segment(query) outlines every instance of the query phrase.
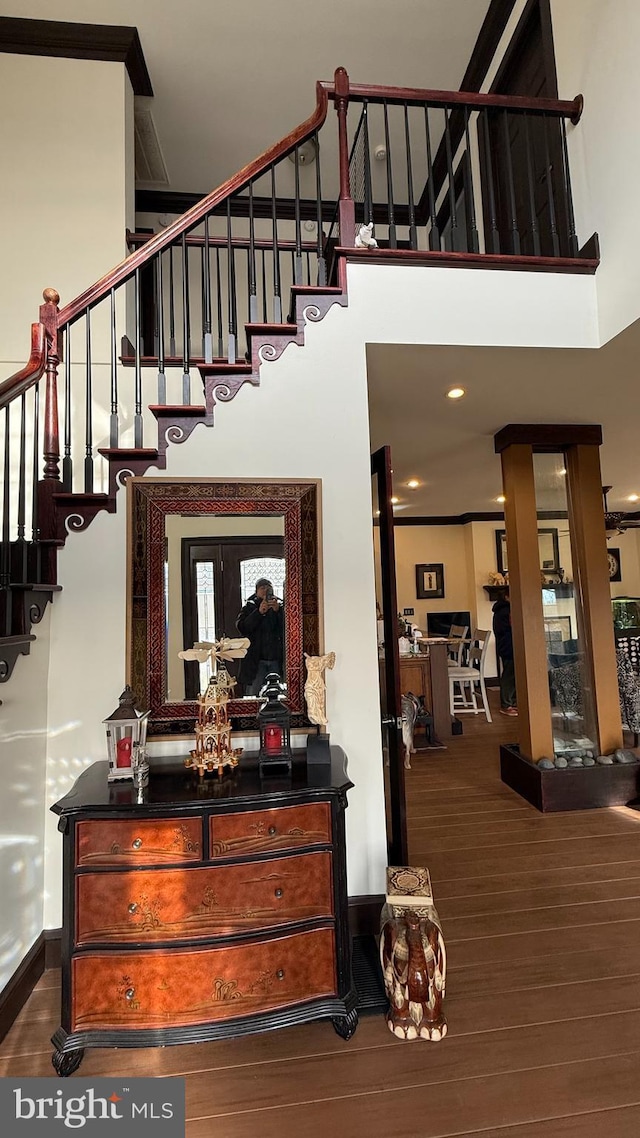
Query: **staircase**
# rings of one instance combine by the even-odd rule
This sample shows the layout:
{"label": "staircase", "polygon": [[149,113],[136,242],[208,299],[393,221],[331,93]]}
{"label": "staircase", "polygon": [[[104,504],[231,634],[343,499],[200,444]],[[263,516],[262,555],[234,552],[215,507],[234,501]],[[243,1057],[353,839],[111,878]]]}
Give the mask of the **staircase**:
{"label": "staircase", "polygon": [[[45,289],[26,367],[0,384],[3,488],[0,494],[0,683],[9,679],[19,654],[28,654],[47,604],[58,590],[57,553],[70,533],[85,529],[99,511],[116,511],[118,490],[130,476],[166,466],[167,446],[184,442],[199,423],[213,428],[217,404],[229,402],[245,384],[258,387],[262,362],[276,360],[291,342],[303,346],[305,322],[321,320],[333,304],[347,304],[347,262],[359,259],[593,273],[598,262],[596,238],[580,250],[574,226],[566,143],[566,118],[577,124],[582,110],[581,97],[569,102],[465,93],[350,86],[345,69],[337,69],[333,83],[317,83],[315,111],[305,122],[157,235],[128,234],[132,254],[62,310],[55,289]],[[495,168],[488,142],[498,115],[508,130],[510,116],[525,122],[517,137],[528,141],[519,165],[529,183],[529,205],[519,217],[513,180],[519,154],[511,153],[504,199],[504,171]],[[530,124],[541,124],[548,152],[559,156],[560,179],[547,178],[546,229],[539,224],[539,203],[534,202]],[[387,141],[385,169],[373,169],[368,136],[376,120]],[[378,247],[355,246],[356,229],[374,221]],[[471,155],[486,143],[482,177],[473,183]],[[337,149],[325,126],[329,100],[337,112]],[[302,170],[301,148],[310,143],[316,158],[312,172]],[[398,201],[394,189],[401,167],[408,200]],[[301,182],[314,183],[315,195],[302,197]],[[457,200],[461,169],[465,174],[464,202]],[[350,104],[362,107],[357,121],[347,116]],[[155,419],[153,447],[144,444]],[[304,240],[310,221],[316,239]],[[283,296],[290,299],[283,319]]]}

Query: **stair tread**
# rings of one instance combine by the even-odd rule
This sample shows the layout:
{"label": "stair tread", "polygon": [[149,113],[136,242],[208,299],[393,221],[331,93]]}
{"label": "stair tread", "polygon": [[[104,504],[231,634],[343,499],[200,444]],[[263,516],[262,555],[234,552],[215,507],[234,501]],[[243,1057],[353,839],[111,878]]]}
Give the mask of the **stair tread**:
{"label": "stair tread", "polygon": [[185,417],[204,417],[206,413],[206,409],[204,405],[176,405],[161,404],[157,405],[149,405],[149,409],[156,418],[163,417],[166,415]]}
{"label": "stair tread", "polygon": [[251,363],[245,362],[241,362],[233,364],[226,362],[214,362],[212,363],[202,363],[198,365],[198,369],[202,375],[206,374],[231,375],[238,375],[251,374],[253,369]]}
{"label": "stair tread", "polygon": [[304,295],[311,295],[315,294],[322,295],[335,295],[342,294],[343,290],[338,286],[297,285],[292,285],[290,291],[293,293]]}
{"label": "stair tread", "polygon": [[51,584],[24,582],[20,583],[12,582],[9,586],[10,589],[15,590],[21,590],[35,592],[55,592],[62,591],[62,586],[58,584]]}
{"label": "stair tread", "polygon": [[288,334],[295,335],[298,331],[298,327],[296,323],[284,323],[249,323],[245,324],[245,328],[248,335],[255,335],[271,333]]}
{"label": "stair tread", "polygon": [[85,492],[61,491],[53,494],[52,497],[56,500],[62,502],[82,502],[87,503],[94,502],[98,504],[106,502],[110,500],[110,494],[99,492]]}
{"label": "stair tread", "polygon": [[129,460],[133,458],[145,459],[158,457],[158,450],[155,448],[98,448],[98,453],[107,458],[116,457],[121,457]]}
{"label": "stair tread", "polygon": [[36,636],[32,634],[21,634],[17,635],[12,635],[8,636],[4,635],[0,636],[0,642],[4,645],[11,644],[15,645],[24,644],[29,644],[36,640]]}

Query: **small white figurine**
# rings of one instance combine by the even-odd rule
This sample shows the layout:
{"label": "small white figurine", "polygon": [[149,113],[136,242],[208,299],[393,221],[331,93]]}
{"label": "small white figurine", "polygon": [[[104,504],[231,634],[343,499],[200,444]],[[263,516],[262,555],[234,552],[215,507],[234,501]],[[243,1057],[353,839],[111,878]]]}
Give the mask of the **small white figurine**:
{"label": "small white figurine", "polygon": [[305,652],[305,660],[307,675],[304,691],[308,717],[311,722],[319,726],[323,726],[327,724],[325,703],[326,691],[323,674],[326,669],[333,669],[336,657],[334,652],[321,656],[310,656]]}
{"label": "small white figurine", "polygon": [[378,244],[376,240],[373,236],[373,222],[361,226],[358,231],[355,238],[355,246],[359,248],[377,248]]}

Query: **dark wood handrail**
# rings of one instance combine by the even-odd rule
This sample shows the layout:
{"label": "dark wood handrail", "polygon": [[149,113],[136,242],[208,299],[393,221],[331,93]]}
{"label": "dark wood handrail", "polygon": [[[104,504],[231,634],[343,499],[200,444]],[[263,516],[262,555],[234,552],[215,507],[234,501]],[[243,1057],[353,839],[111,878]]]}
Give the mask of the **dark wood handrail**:
{"label": "dark wood handrail", "polygon": [[161,233],[156,235],[62,309],[58,315],[58,329],[68,325],[88,308],[93,306],[105,297],[109,292],[133,276],[137,269],[175,242],[181,235],[199,223],[221,202],[244,187],[252,180],[258,177],[313,135],[323,124],[326,118],[328,102],[327,91],[322,84],[316,83],[316,108],[308,119],[196,204]]}
{"label": "dark wood handrail", "polygon": [[41,378],[45,370],[46,358],[46,335],[44,325],[40,323],[32,323],[31,328],[31,350],[29,359],[25,367],[3,381],[0,385],[0,409],[6,406]]}
{"label": "dark wood handrail", "polygon": [[[458,91],[446,91],[434,89],[418,89],[373,85],[349,84],[349,101],[360,102],[366,100],[378,103],[427,105],[437,107],[465,106],[471,109],[491,108],[534,113],[546,113],[569,118],[574,125],[580,120],[583,108],[583,95],[578,95],[572,100],[562,100]],[[334,102],[338,96],[333,85],[324,81],[321,85]]]}
{"label": "dark wood handrail", "polygon": [[[186,245],[196,247],[205,247],[207,243],[212,248],[219,248],[228,249],[228,238],[224,236],[217,236],[209,235],[206,242],[204,236],[190,235],[185,238]],[[150,234],[127,230],[126,237],[127,245],[141,247],[150,240]],[[231,243],[232,248],[248,250],[251,245],[250,239],[242,237],[232,237]],[[273,250],[273,242],[269,239],[254,238],[253,247],[258,250]],[[279,240],[278,247],[280,251],[295,251],[297,246],[295,241],[285,241]],[[317,253],[317,242],[301,242],[301,248],[303,252]],[[182,244],[181,239],[173,243],[174,247],[180,248]]]}

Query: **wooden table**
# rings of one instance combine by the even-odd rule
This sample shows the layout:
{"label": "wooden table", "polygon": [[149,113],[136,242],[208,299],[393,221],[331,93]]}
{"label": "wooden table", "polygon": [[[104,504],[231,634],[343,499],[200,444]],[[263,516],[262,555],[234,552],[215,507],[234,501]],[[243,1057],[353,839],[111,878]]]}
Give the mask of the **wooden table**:
{"label": "wooden table", "polygon": [[422,643],[428,643],[429,652],[414,656],[400,656],[400,675],[401,689],[403,693],[411,692],[417,696],[422,696],[426,707],[431,711],[434,721],[434,735],[441,740],[452,735],[452,719],[450,708],[448,665],[448,642],[443,640],[428,642],[423,639]]}

